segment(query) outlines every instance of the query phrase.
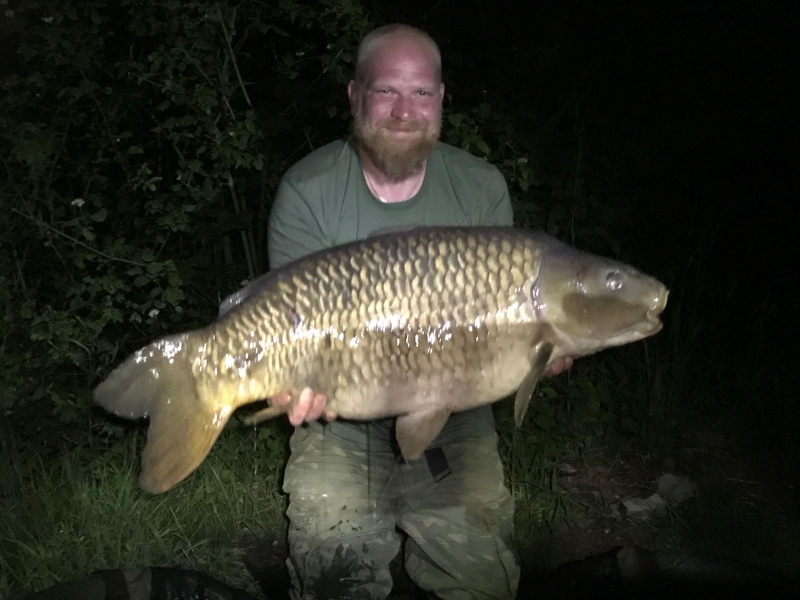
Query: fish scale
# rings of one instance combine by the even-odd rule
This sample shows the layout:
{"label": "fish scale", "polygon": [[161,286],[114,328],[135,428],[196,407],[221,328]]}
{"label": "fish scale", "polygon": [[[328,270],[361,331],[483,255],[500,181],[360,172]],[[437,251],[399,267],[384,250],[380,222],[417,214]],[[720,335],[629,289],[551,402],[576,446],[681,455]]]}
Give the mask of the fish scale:
{"label": "fish scale", "polygon": [[[497,294],[500,286],[496,271],[499,266],[495,260],[499,250],[494,243],[483,244],[475,238],[468,239],[466,245],[480,250],[471,254],[465,270],[446,258],[458,255],[454,240],[412,239],[394,239],[394,243],[372,244],[373,269],[364,268],[354,256],[339,262],[338,268],[322,263],[313,270],[307,270],[302,274],[309,279],[328,272],[327,293],[340,297],[346,291],[342,283],[349,281],[360,310],[350,309],[347,322],[337,327],[326,318],[326,312],[308,304],[302,277],[298,275],[291,278],[294,289],[282,285],[285,303],[309,309],[299,316],[309,329],[326,333],[301,340],[305,346],[319,344],[322,337],[329,337],[333,347],[327,351],[335,356],[321,364],[333,371],[352,372],[352,377],[344,383],[352,385],[361,384],[373,374],[360,372],[366,354],[379,354],[383,348],[384,332],[364,331],[364,322],[378,322],[377,329],[384,329],[387,320],[398,318],[404,328],[417,332],[410,343],[407,336],[392,346],[376,375],[388,376],[398,369],[419,376],[437,367],[448,349],[442,344],[435,348],[428,344],[419,345],[414,339],[426,338],[431,330],[438,332],[444,323],[455,320],[453,305],[482,306],[482,311],[502,311],[503,304],[508,304],[508,294],[504,292],[481,302],[481,289],[473,284],[488,277],[491,289]],[[330,408],[347,417],[347,408],[339,409],[336,403],[338,385],[321,390],[330,396]],[[279,379],[272,387],[282,389],[297,382]],[[361,341],[357,349],[350,349],[351,335],[358,336]],[[331,379],[324,370],[314,379],[325,382]],[[305,347],[292,356],[312,355],[313,351]],[[456,273],[460,274],[467,284],[456,287]],[[323,307],[329,303],[322,294],[317,303]],[[409,298],[406,311],[398,298]],[[413,257],[415,265],[413,270],[405,268]],[[262,321],[262,328],[269,329],[269,324]],[[346,340],[337,338],[347,331]],[[384,277],[391,269],[392,279]],[[352,284],[362,281],[367,284],[357,286]],[[463,378],[465,372],[452,374]],[[426,276],[433,276],[433,281],[426,281]]]}
{"label": "fish scale", "polygon": [[[128,418],[151,418],[140,481],[143,488],[156,494],[175,486],[200,464],[236,408],[287,391],[296,396],[307,386],[327,396],[326,409],[345,419],[366,420],[395,415],[397,440],[404,458],[414,460],[432,442],[451,413],[494,402],[516,391],[515,418],[520,426],[535,386],[550,363],[565,356],[575,358],[652,335],[662,328],[658,316],[666,305],[667,291],[660,282],[626,265],[577,250],[544,234],[507,228],[459,228],[435,227],[379,236],[318,252],[262,277],[224,301],[219,319],[207,327],[158,340],[130,356],[94,390],[95,400],[107,410]],[[251,421],[275,416],[285,409],[275,407],[256,412]]]}

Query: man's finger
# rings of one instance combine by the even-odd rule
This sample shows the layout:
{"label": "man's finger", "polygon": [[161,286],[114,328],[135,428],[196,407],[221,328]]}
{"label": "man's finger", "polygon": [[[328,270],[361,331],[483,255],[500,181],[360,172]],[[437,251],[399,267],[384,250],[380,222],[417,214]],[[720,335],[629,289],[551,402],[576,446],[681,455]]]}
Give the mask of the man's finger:
{"label": "man's finger", "polygon": [[547,370],[546,375],[550,376],[553,375],[558,375],[572,367],[573,359],[570,357],[564,357],[559,359],[549,366]]}
{"label": "man's finger", "polygon": [[272,406],[286,406],[290,403],[292,399],[290,394],[288,391],[284,391],[272,396],[269,400],[269,404]]}
{"label": "man's finger", "polygon": [[296,427],[304,422],[308,409],[309,397],[305,389],[300,395],[294,398],[290,397],[290,401],[287,407],[287,415],[291,424]]}
{"label": "man's finger", "polygon": [[311,388],[304,388],[298,397],[292,401],[287,411],[290,423],[296,427],[305,422],[309,422],[317,420],[323,413],[327,400],[324,394],[315,393]]}
{"label": "man's finger", "polygon": [[323,394],[317,393],[313,395],[308,412],[306,416],[306,421],[311,421],[319,419],[322,414],[326,404],[326,396]]}

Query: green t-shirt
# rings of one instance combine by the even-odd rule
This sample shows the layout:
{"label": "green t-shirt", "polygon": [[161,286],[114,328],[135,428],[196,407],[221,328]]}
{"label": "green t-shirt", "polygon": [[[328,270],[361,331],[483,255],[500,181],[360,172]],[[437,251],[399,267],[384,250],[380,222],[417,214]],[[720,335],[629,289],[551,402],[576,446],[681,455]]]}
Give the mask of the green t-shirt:
{"label": "green t-shirt", "polygon": [[409,229],[413,227],[443,225],[450,226],[513,225],[513,216],[507,184],[498,169],[486,161],[458,148],[439,142],[428,158],[424,182],[415,196],[403,202],[385,204],[375,198],[366,185],[358,155],[352,140],[335,141],[314,151],[290,168],[283,178],[277,192],[270,215],[268,229],[268,247],[270,268],[274,269],[318,250],[365,238],[380,232]]}

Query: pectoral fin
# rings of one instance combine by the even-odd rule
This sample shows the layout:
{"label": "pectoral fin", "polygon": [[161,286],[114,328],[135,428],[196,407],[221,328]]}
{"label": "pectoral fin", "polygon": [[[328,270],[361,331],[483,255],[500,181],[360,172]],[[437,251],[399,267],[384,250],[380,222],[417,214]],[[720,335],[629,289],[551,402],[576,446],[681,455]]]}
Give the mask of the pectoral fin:
{"label": "pectoral fin", "polygon": [[536,386],[542,377],[553,351],[553,345],[549,342],[542,341],[538,343],[534,349],[533,358],[530,372],[525,377],[516,394],[514,411],[515,417],[515,425],[519,428],[522,424],[533,393]]}
{"label": "pectoral fin", "polygon": [[401,452],[406,460],[413,460],[419,457],[440,432],[451,412],[450,408],[440,407],[410,413],[396,418],[396,436]]}

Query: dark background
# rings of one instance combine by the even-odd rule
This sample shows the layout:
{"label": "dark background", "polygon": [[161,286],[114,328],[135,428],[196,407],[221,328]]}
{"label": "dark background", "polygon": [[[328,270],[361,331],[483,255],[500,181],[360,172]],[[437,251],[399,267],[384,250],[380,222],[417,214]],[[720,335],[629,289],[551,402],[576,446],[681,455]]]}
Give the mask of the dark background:
{"label": "dark background", "polygon": [[797,5],[786,2],[515,2],[511,0],[492,2],[443,0],[435,3],[413,2],[392,8],[389,2],[373,2],[376,14],[390,21],[408,19],[431,31],[442,46],[449,91],[455,95],[503,101],[551,114],[565,110],[579,111],[579,118],[621,144],[638,144],[650,151],[636,183],[636,219],[632,239],[638,250],[665,268],[685,268],[695,246],[705,241],[711,244],[714,276],[721,282],[743,281],[735,292],[749,303],[779,296],[787,312],[797,305],[787,294],[794,286],[789,257],[794,255],[796,225],[794,204],[798,191],[798,90],[800,18]]}

